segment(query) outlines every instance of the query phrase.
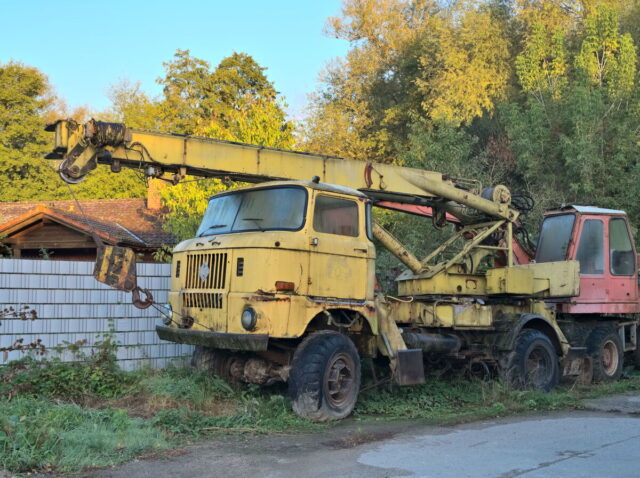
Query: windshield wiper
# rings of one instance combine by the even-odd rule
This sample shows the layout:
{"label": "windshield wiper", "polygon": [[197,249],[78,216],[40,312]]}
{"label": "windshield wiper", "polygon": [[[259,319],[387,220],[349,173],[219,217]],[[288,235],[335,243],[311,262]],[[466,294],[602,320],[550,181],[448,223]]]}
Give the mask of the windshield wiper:
{"label": "windshield wiper", "polygon": [[260,225],[259,221],[261,221],[264,219],[260,218],[242,218],[242,220],[249,221],[254,221],[261,232],[265,231],[264,230]]}
{"label": "windshield wiper", "polygon": [[217,225],[209,226],[201,235],[200,233],[200,237],[204,235],[207,232],[213,229],[216,229],[228,226],[225,224],[219,224]]}

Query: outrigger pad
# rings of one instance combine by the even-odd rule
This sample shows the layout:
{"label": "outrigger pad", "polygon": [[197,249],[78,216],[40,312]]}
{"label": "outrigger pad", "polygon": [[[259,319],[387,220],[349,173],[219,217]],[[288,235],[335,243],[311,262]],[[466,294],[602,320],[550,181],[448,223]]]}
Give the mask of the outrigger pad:
{"label": "outrigger pad", "polygon": [[423,384],[425,383],[424,367],[423,360],[423,351],[420,349],[409,349],[405,350],[397,350],[396,381],[400,386],[405,386]]}
{"label": "outrigger pad", "polygon": [[94,278],[99,281],[117,289],[129,292],[136,288],[137,283],[135,253],[132,249],[121,247],[104,245],[97,248],[97,255],[94,270]]}

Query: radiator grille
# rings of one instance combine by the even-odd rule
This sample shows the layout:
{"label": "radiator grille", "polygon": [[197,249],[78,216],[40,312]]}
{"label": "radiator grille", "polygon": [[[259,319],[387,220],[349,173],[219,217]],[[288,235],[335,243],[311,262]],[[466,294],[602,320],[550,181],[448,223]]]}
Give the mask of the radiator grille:
{"label": "radiator grille", "polygon": [[227,253],[214,253],[210,254],[195,254],[187,256],[187,264],[185,282],[185,289],[224,289],[225,285],[227,266]]}
{"label": "radiator grille", "polygon": [[206,308],[221,309],[223,308],[223,293],[191,293],[183,292],[183,303],[184,307]]}

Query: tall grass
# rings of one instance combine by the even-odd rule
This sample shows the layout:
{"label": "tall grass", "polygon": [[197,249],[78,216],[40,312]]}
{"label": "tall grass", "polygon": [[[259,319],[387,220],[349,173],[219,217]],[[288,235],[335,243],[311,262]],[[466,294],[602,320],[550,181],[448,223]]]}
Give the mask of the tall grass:
{"label": "tall grass", "polygon": [[[329,425],[312,424],[296,416],[291,410],[284,385],[265,388],[247,385],[230,385],[218,377],[186,368],[174,367],[159,371],[125,372],[116,367],[112,358],[94,357],[82,363],[68,364],[57,361],[22,361],[0,368],[0,467],[13,472],[26,472],[34,470],[73,472],[88,468],[110,466],[147,452],[180,445],[187,441],[230,431],[265,433],[321,430]],[[460,378],[427,378],[427,383],[421,386],[388,389],[380,388],[362,392],[354,413],[355,420],[384,419],[416,419],[429,422],[448,423],[527,412],[579,408],[583,398],[640,389],[640,372],[630,372],[626,379],[614,384],[584,387],[562,387],[551,393],[512,390],[499,381],[485,382]]]}
{"label": "tall grass", "polygon": [[142,420],[130,418],[125,410],[107,410],[84,409],[74,404],[53,402],[35,397],[17,397],[10,401],[6,399],[0,400],[0,462],[5,469],[15,472],[27,472],[32,470],[53,469],[65,472],[91,467],[109,466],[129,460],[144,452],[166,448],[168,443],[161,432]]}

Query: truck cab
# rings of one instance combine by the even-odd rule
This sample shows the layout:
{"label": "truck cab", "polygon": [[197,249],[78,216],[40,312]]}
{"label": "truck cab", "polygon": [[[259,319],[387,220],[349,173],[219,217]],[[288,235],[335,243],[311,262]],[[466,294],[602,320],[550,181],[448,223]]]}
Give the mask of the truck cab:
{"label": "truck cab", "polygon": [[326,311],[339,310],[338,320],[351,321],[355,314],[361,314],[375,329],[375,318],[372,312],[375,266],[375,253],[371,233],[371,207],[366,195],[349,188],[324,184],[317,181],[289,181],[265,183],[218,194],[212,197],[195,238],[183,242],[174,249],[169,300],[173,313],[166,327],[159,328],[160,337],[184,343],[231,349],[248,349],[265,348],[268,338],[297,338],[303,335],[309,323],[319,315],[326,316]]}
{"label": "truck cab", "polygon": [[559,305],[560,312],[572,314],[628,314],[640,312],[636,253],[627,217],[624,211],[585,206],[572,205],[548,212],[543,220],[535,261],[540,262],[549,262],[569,260],[577,260],[580,264],[580,294]]}

